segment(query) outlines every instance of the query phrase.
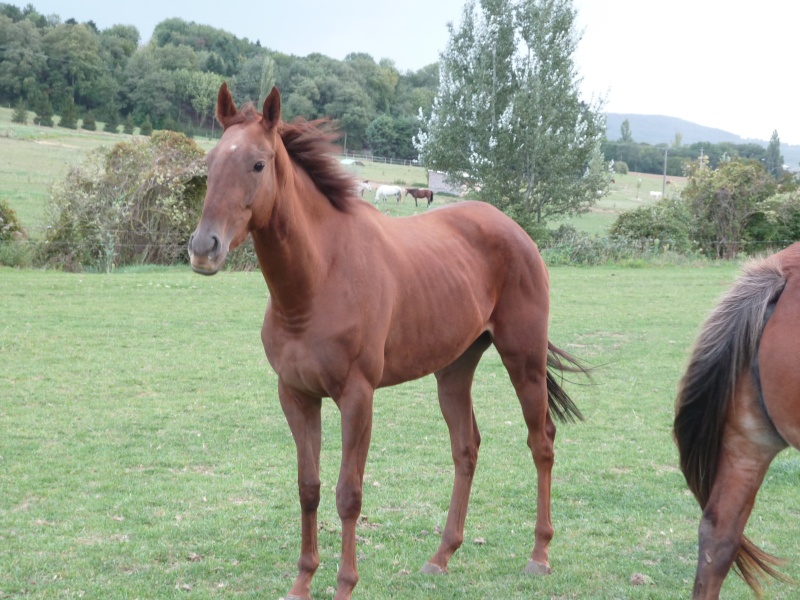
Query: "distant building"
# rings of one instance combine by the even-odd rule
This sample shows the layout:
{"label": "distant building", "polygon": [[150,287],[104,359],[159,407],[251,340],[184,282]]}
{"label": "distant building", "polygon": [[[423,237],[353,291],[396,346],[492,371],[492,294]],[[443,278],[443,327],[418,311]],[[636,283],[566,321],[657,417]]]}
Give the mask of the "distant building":
{"label": "distant building", "polygon": [[448,184],[446,180],[447,174],[442,172],[434,171],[429,171],[429,178],[428,187],[435,193],[445,193],[453,195],[461,196],[461,188]]}

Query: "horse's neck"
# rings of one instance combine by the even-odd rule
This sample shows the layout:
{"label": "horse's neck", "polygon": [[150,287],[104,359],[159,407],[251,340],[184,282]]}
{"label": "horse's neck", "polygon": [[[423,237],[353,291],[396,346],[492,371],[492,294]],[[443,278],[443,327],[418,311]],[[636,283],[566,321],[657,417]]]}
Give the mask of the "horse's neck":
{"label": "horse's neck", "polygon": [[337,212],[304,174],[296,169],[287,158],[284,166],[286,170],[280,170],[276,179],[277,195],[272,212],[267,223],[251,232],[255,249],[263,275],[269,288],[271,300],[274,308],[288,317],[304,313],[308,310],[315,291],[326,271],[326,257],[325,244],[329,238],[324,226]]}

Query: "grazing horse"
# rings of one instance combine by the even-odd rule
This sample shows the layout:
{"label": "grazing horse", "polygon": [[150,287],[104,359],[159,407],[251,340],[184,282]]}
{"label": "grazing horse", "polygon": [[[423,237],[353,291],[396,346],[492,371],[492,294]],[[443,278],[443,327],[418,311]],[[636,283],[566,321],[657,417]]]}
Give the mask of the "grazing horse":
{"label": "grazing horse", "polygon": [[418,206],[417,199],[427,198],[427,206],[429,206],[432,204],[434,194],[432,190],[424,188],[405,188],[406,195],[410,195],[414,198],[415,206]]}
{"label": "grazing horse", "polygon": [[301,523],[301,542],[298,574],[287,598],[310,599],[312,578],[319,565],[317,509],[320,499],[321,400],[330,397],[340,410],[342,451],[335,501],[342,525],[342,545],[335,600],[348,600],[358,580],[356,560],[356,527],[362,504],[363,477],[371,435],[374,390],[435,373],[440,406],[449,430],[455,475],[449,510],[439,547],[422,569],[427,573],[446,573],[450,558],[463,542],[467,506],[481,440],[473,411],[471,388],[474,372],[484,351],[493,343],[513,383],[528,431],[527,441],[537,472],[537,503],[534,546],[525,572],[542,575],[549,572],[549,544],[554,532],[551,520],[551,476],[556,431],[552,416],[565,420],[581,419],[580,412],[558,383],[560,372],[587,370],[548,340],[549,287],[546,266],[529,236],[511,219],[485,202],[466,202],[402,219],[392,218],[357,199],[351,177],[331,158],[336,135],[324,123],[280,120],[280,94],[273,88],[259,113],[250,103],[238,111],[225,83],[218,92],[217,116],[224,134],[208,155],[208,186],[201,219],[188,244],[193,270],[211,276],[223,266],[227,253],[251,235],[269,295],[261,336],[268,361],[278,375],[278,396],[296,445]]}
{"label": "grazing horse", "polygon": [[381,198],[385,204],[388,196],[395,196],[398,204],[400,203],[403,191],[402,187],[396,186],[382,185],[377,188],[374,201],[376,205]]}
{"label": "grazing horse", "polygon": [[703,510],[699,531],[699,551],[693,597],[697,599],[718,598],[722,583],[734,562],[740,575],[757,594],[760,590],[759,577],[768,575],[785,579],[773,566],[780,563],[742,534],[769,465],[778,452],[789,446],[800,448],[800,268],[800,242],[778,253],[749,263],[740,277],[707,318],[697,339],[677,396],[674,435],[680,453],[680,465],[689,486]]}
{"label": "grazing horse", "polygon": [[365,191],[372,191],[372,187],[368,180],[357,183],[356,188],[357,193],[362,197],[363,197]]}

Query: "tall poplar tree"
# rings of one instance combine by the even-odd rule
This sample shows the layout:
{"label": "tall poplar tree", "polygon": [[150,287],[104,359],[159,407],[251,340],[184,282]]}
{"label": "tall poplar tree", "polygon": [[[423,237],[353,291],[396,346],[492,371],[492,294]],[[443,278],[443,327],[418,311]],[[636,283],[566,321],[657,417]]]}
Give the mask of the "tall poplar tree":
{"label": "tall poplar tree", "polygon": [[767,148],[765,159],[765,168],[776,180],[780,180],[783,175],[783,157],[780,150],[780,141],[777,130],[774,130]]}
{"label": "tall poplar tree", "polygon": [[585,212],[608,187],[609,173],[603,163],[599,145],[606,132],[601,100],[583,102],[578,91],[580,81],[572,58],[580,37],[575,28],[576,13],[569,0],[482,0],[468,0],[458,29],[451,24],[449,45],[440,58],[440,86],[431,112],[414,140],[425,167],[446,172],[451,181],[480,191],[482,197],[505,211],[530,232],[540,229],[550,217]]}

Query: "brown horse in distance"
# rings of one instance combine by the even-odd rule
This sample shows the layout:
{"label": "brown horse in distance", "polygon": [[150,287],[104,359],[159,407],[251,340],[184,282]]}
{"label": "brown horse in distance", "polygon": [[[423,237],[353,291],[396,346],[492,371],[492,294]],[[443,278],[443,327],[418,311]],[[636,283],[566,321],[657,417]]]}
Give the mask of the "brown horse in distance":
{"label": "brown horse in distance", "polygon": [[425,188],[405,188],[406,196],[410,195],[414,198],[415,202],[415,206],[419,206],[418,205],[417,199],[427,199],[427,206],[431,205],[433,201],[434,193],[432,190]]}
{"label": "brown horse in distance", "polygon": [[278,395],[297,448],[301,533],[299,570],[287,599],[310,599],[312,578],[319,564],[317,512],[320,496],[321,398],[331,397],[341,415],[342,455],[335,500],[342,525],[342,545],[335,600],[349,599],[357,582],[356,527],[362,504],[363,475],[371,436],[374,390],[435,373],[439,401],[450,435],[455,477],[449,510],[438,548],[422,569],[428,573],[446,573],[450,558],[463,542],[467,505],[481,440],[470,397],[473,375],[484,350],[494,344],[512,380],[528,431],[527,441],[537,472],[537,503],[534,546],[525,571],[536,574],[549,573],[549,545],[554,532],[550,509],[555,430],[552,415],[564,420],[580,418],[580,412],[557,382],[559,372],[585,370],[548,340],[549,287],[546,267],[530,237],[512,220],[488,204],[468,201],[403,219],[390,218],[356,196],[354,182],[332,157],[336,136],[320,122],[281,122],[279,92],[273,88],[259,113],[249,104],[238,110],[225,83],[218,93],[217,117],[225,131],[208,156],[208,186],[201,220],[188,245],[193,270],[210,276],[221,268],[228,252],[250,235],[270,294],[261,334],[268,360],[278,375]]}
{"label": "brown horse in distance", "polygon": [[777,453],[789,446],[800,449],[800,242],[776,254],[752,262],[706,320],[696,342],[677,397],[674,433],[679,451],[681,468],[703,511],[699,529],[699,550],[693,597],[697,599],[717,599],[724,580],[734,562],[740,575],[755,592],[760,592],[759,577],[767,575],[785,579],[774,567],[780,562],[757,547],[743,533],[757,494],[770,464]]}

